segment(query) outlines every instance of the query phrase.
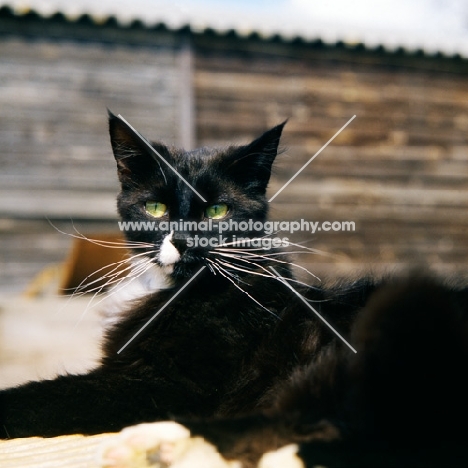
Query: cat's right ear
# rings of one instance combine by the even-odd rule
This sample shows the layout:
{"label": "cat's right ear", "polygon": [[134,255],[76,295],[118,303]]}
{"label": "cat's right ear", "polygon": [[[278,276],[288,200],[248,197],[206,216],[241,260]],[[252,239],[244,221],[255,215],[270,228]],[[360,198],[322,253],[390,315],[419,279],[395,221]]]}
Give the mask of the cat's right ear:
{"label": "cat's right ear", "polygon": [[[160,170],[160,165],[155,159],[151,150],[138,134],[119,117],[108,111],[109,119],[109,126],[110,138],[114,156],[116,160],[119,179],[122,185],[133,184],[139,180],[147,178],[155,170]],[[150,143],[160,153],[166,156],[168,152],[167,147],[161,144]]]}

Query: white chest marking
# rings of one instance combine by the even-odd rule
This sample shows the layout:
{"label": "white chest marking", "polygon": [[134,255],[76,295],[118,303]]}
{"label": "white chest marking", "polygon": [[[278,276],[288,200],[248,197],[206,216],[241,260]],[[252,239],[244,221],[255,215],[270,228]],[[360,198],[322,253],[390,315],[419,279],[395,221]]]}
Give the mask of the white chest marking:
{"label": "white chest marking", "polygon": [[107,297],[103,300],[101,309],[104,320],[104,327],[120,322],[123,316],[125,316],[131,306],[132,302],[152,293],[172,287],[172,281],[165,269],[154,264],[142,274],[136,277],[129,276],[122,282],[109,291]]}

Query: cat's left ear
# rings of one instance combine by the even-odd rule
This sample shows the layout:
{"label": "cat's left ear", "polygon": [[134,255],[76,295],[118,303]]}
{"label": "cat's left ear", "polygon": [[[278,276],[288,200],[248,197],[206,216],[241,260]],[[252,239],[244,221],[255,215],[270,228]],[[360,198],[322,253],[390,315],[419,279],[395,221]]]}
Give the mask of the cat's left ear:
{"label": "cat's left ear", "polygon": [[234,176],[237,181],[242,183],[249,188],[255,189],[263,193],[265,193],[270,177],[272,165],[278,153],[278,146],[283,129],[287,121],[284,122],[267,131],[261,136],[248,145],[240,147],[232,156],[232,159],[228,168],[229,173]]}

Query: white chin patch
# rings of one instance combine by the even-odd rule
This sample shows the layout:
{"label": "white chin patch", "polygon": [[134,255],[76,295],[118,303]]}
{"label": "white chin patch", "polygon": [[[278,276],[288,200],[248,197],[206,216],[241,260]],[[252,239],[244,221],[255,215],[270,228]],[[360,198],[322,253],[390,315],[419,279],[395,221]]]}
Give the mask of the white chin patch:
{"label": "white chin patch", "polygon": [[180,253],[172,243],[171,241],[174,233],[173,231],[165,237],[161,246],[159,254],[159,260],[163,266],[167,266],[172,265],[177,262],[180,258]]}

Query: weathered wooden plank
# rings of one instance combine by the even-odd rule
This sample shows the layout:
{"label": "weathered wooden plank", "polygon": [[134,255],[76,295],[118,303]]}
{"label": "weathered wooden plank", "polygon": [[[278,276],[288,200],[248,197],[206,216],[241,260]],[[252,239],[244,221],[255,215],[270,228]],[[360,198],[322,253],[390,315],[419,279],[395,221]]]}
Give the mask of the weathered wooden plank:
{"label": "weathered wooden plank", "polygon": [[15,219],[42,219],[46,217],[50,219],[94,219],[99,220],[116,219],[116,209],[115,194],[98,191],[82,190],[70,191],[30,189],[12,189],[4,190],[0,188],[0,212],[3,217]]}
{"label": "weathered wooden plank", "polygon": [[[199,70],[196,76],[196,86],[201,90],[206,89],[215,94],[217,90],[223,92],[229,91],[232,95],[241,94],[245,98],[266,95],[276,95],[281,99],[289,101],[293,98],[306,98],[310,100],[319,96],[330,102],[334,100],[381,104],[389,100],[394,100],[403,104],[411,102],[427,105],[438,103],[445,105],[458,105],[464,100],[468,100],[468,90],[462,85],[462,79],[458,77],[459,87],[453,85],[458,82],[456,78],[450,83],[450,87],[440,88],[436,77],[399,74],[407,79],[403,82],[391,83],[393,75],[382,73],[372,75],[372,79],[366,82],[362,79],[367,75],[358,72],[355,79],[350,81],[342,80],[340,74],[333,73],[332,66],[326,76],[319,76],[315,73],[305,76],[299,72],[297,76],[291,76],[251,73],[246,70],[224,73]],[[386,87],[382,87],[382,81],[389,77],[390,81]],[[442,80],[447,84],[447,80]]]}
{"label": "weathered wooden plank", "polygon": [[[307,172],[303,177],[305,181],[298,181],[289,185],[274,202],[293,202],[306,199],[313,200],[328,200],[333,203],[355,203],[356,199],[377,205],[396,204],[403,205],[426,206],[451,206],[468,207],[468,198],[465,192],[460,190],[440,189],[427,190],[423,187],[413,186],[408,187],[367,181],[350,181],[344,183],[338,179],[320,180],[307,180]],[[270,184],[270,193],[274,194],[282,186],[275,181]]]}

